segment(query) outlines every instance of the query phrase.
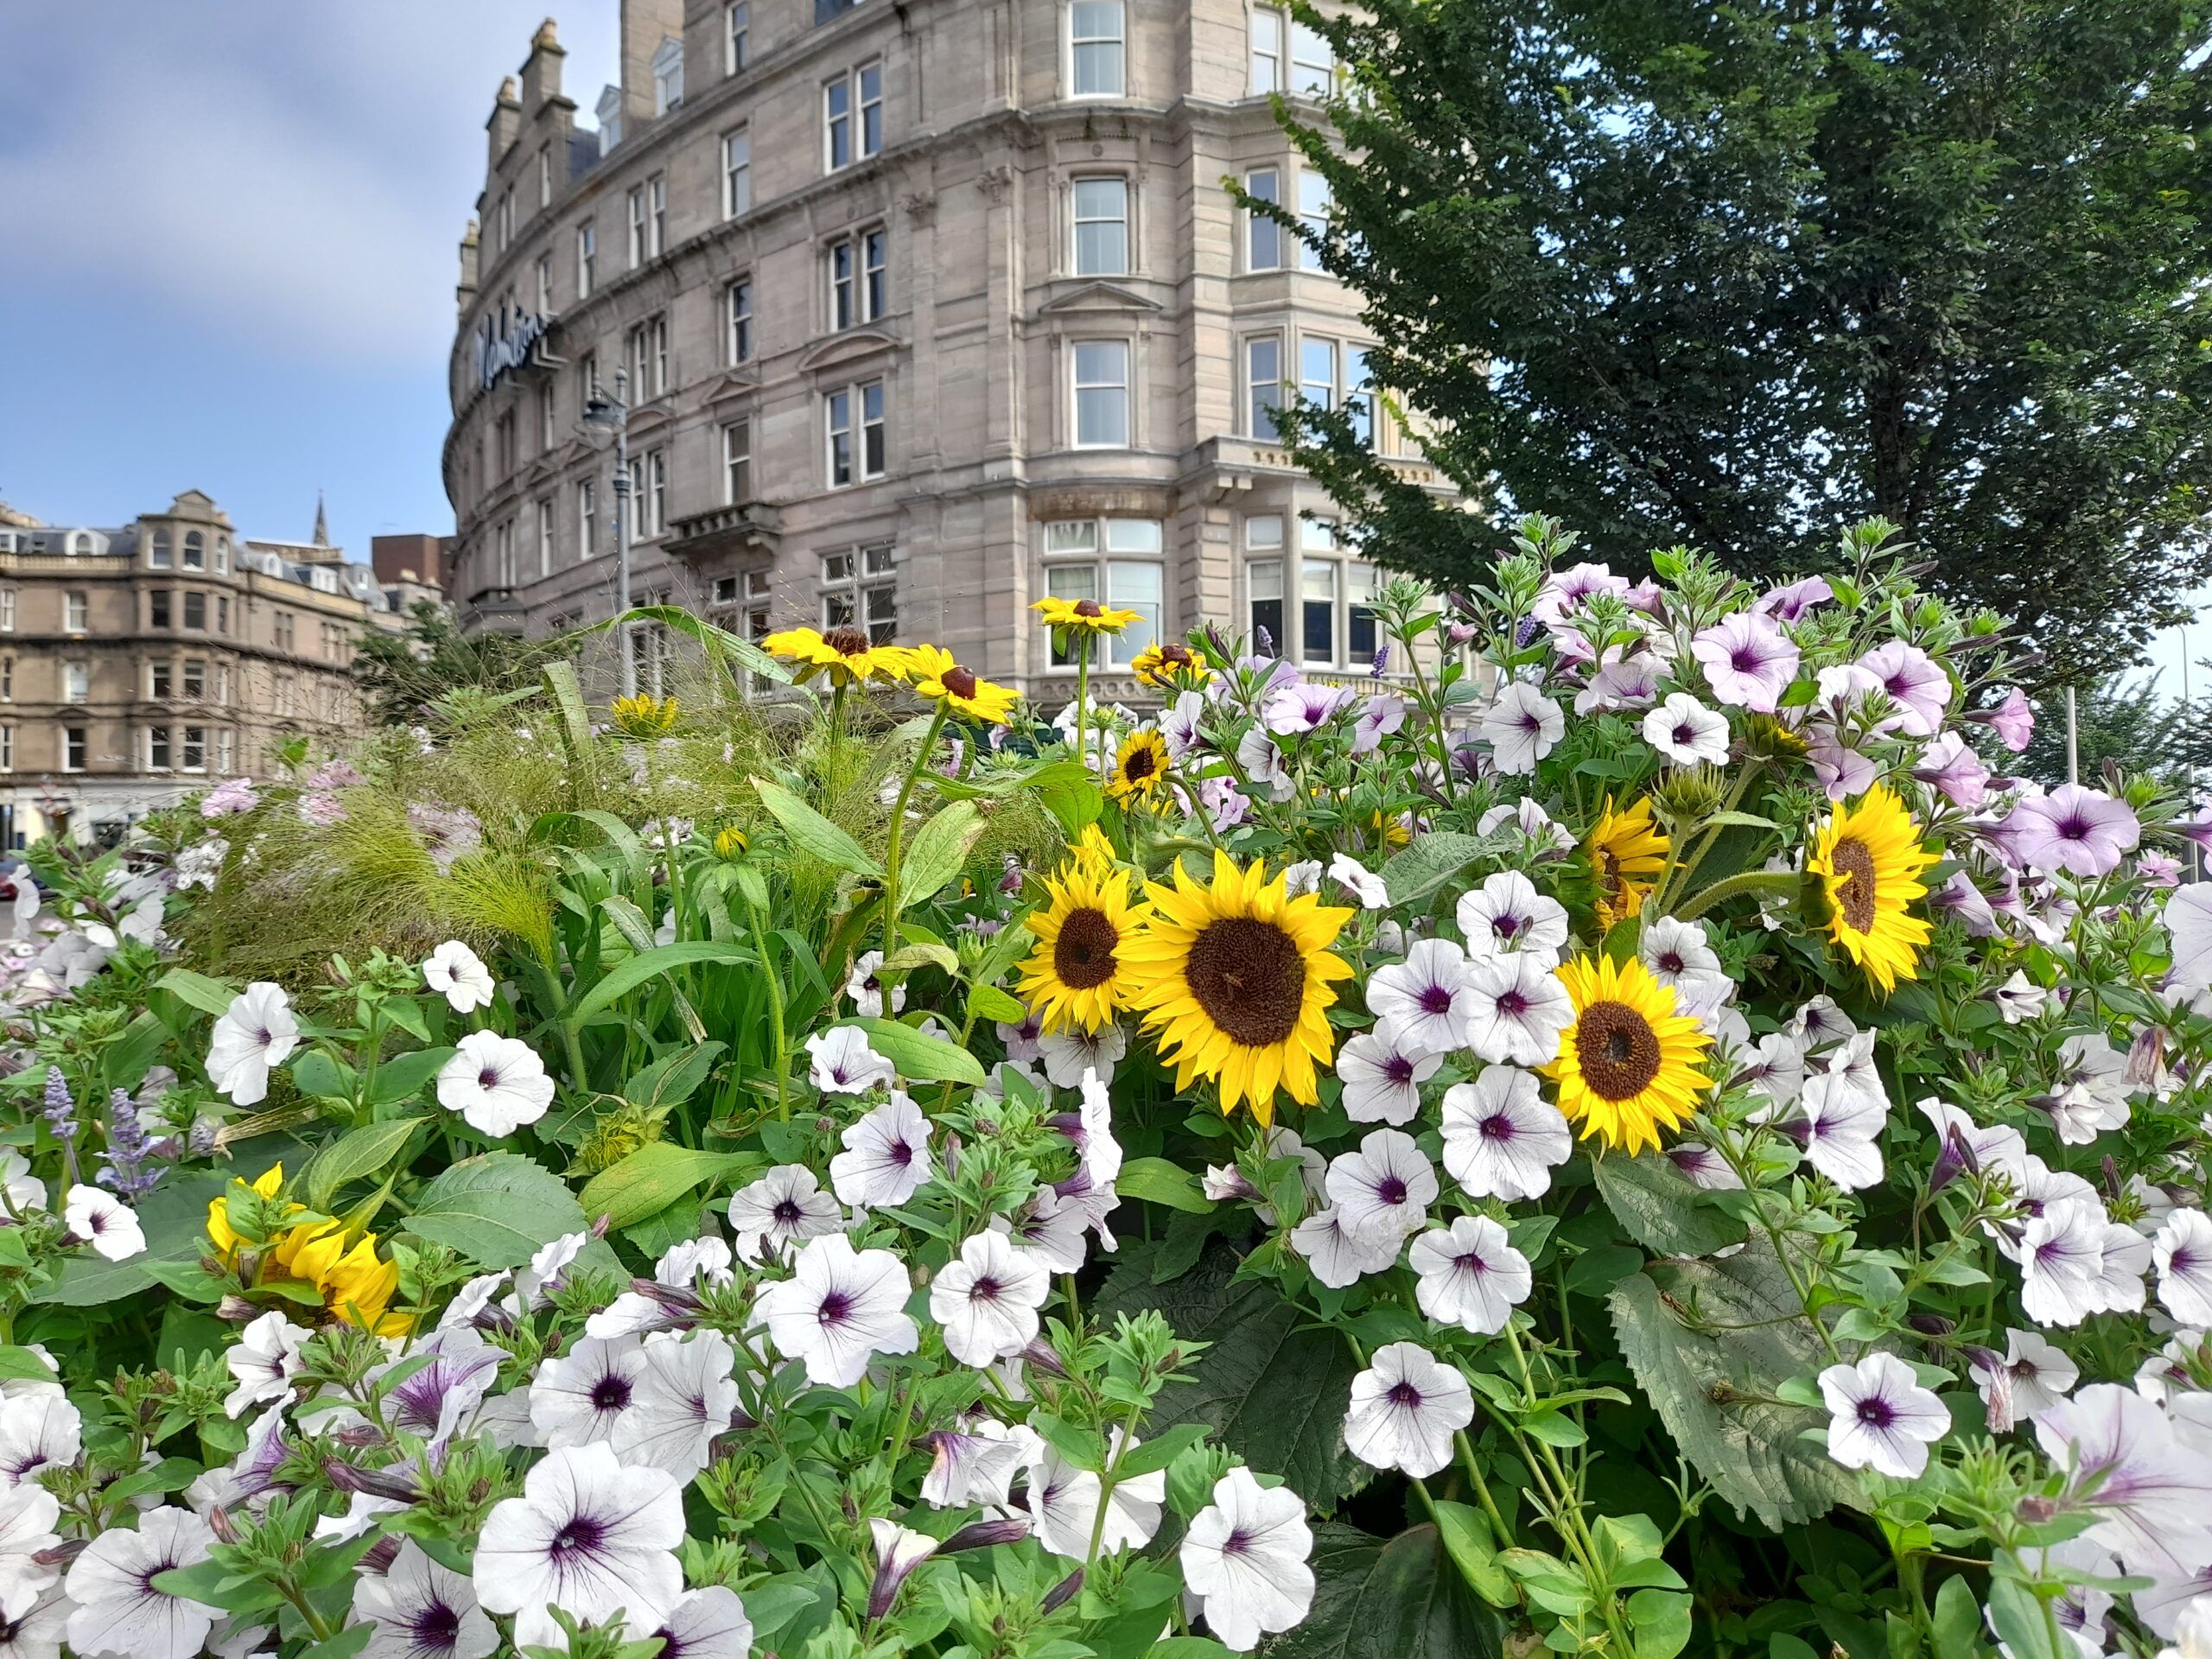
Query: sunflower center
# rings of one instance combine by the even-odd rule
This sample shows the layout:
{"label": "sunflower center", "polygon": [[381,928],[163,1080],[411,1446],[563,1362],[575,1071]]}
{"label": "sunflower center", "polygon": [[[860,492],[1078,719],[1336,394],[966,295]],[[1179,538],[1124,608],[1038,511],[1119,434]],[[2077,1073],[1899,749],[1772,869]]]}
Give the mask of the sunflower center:
{"label": "sunflower center", "polygon": [[1056,976],[1065,984],[1076,990],[1091,989],[1110,979],[1116,970],[1119,931],[1103,912],[1087,907],[1071,910],[1063,921],[1054,948],[1053,962]]}
{"label": "sunflower center", "polygon": [[1834,890],[1835,903],[1847,927],[1863,935],[1872,931],[1877,914],[1877,883],[1873,856],[1865,840],[1848,836],[1839,838],[1830,855],[1830,865],[1841,879]]}
{"label": "sunflower center", "polygon": [[1306,965],[1295,941],[1276,925],[1245,917],[1232,917],[1212,923],[1192,944],[1184,973],[1188,989],[1210,1019],[1237,1044],[1263,1048],[1286,1040],[1295,1029],[1303,1005]]}
{"label": "sunflower center", "polygon": [[978,683],[976,675],[962,667],[956,666],[945,671],[940,677],[942,683],[953,696],[963,699],[971,699],[976,696]]}
{"label": "sunflower center", "polygon": [[864,656],[871,649],[872,640],[864,631],[853,626],[841,626],[831,629],[823,638],[826,644],[841,656],[850,658]]}
{"label": "sunflower center", "polygon": [[1633,1098],[1649,1086],[1661,1071],[1662,1055],[1657,1036],[1648,1020],[1636,1009],[1618,1001],[1599,1001],[1583,1009],[1574,1034],[1579,1062],[1585,1081],[1600,1097],[1615,1102]]}
{"label": "sunflower center", "polygon": [[1156,759],[1151,748],[1141,747],[1135,749],[1126,757],[1123,763],[1123,776],[1131,783],[1140,782],[1153,777],[1156,768]]}

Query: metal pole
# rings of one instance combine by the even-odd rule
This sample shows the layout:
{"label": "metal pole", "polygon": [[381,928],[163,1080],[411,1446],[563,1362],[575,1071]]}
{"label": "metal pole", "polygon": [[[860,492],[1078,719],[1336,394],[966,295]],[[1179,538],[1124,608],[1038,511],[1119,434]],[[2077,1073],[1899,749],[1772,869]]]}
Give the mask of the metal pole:
{"label": "metal pole", "polygon": [[[626,616],[631,608],[631,482],[626,441],[627,371],[618,367],[615,372],[615,413],[614,428],[617,606],[618,615]],[[617,628],[621,696],[635,696],[637,687],[631,624],[624,620]]]}
{"label": "metal pole", "polygon": [[2075,690],[2070,683],[2066,690],[2068,775],[2069,784],[2079,785],[2078,745],[2078,726]]}
{"label": "metal pole", "polygon": [[[2183,687],[2182,727],[2185,740],[2193,737],[2194,716],[2190,680],[2190,662],[2188,625],[2183,624],[2180,629]],[[2191,741],[2191,760],[2187,769],[2186,796],[2188,817],[2194,819],[2197,815],[2197,779]],[[2202,880],[2202,846],[2192,837],[2190,843],[2191,881]]]}

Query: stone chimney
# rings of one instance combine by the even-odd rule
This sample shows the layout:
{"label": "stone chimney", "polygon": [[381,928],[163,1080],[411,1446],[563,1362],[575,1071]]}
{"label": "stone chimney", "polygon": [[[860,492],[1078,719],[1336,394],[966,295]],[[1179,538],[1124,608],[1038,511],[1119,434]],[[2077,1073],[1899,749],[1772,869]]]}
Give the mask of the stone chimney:
{"label": "stone chimney", "polygon": [[683,0],[621,0],[620,20],[620,79],[623,94],[626,133],[638,131],[654,117],[653,58],[665,38],[683,38]]}
{"label": "stone chimney", "polygon": [[459,279],[456,289],[457,308],[466,311],[478,291],[480,276],[479,264],[480,238],[479,220],[472,215],[467,223],[463,236],[459,244]]}
{"label": "stone chimney", "polygon": [[515,77],[510,76],[503,79],[493,111],[486,124],[488,136],[487,174],[496,172],[519,134],[521,107]]}
{"label": "stone chimney", "polygon": [[555,20],[548,16],[532,38],[531,54],[522,71],[520,108],[533,122],[542,117],[547,105],[563,98],[563,76],[565,51],[558,42]]}

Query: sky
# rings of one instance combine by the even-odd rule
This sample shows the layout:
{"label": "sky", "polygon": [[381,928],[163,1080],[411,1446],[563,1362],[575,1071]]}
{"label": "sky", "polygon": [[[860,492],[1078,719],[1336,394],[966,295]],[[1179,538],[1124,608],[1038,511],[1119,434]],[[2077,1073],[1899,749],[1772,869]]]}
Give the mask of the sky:
{"label": "sky", "polygon": [[[453,528],[439,470],[459,239],[483,181],[486,124],[502,75],[518,72],[548,0],[0,0],[0,229],[8,253],[0,286],[0,367],[12,408],[0,420],[0,499],[49,523],[118,525],[193,487],[212,495],[245,536],[305,540],[322,489],[334,540],[365,559],[372,534]],[[588,112],[614,67],[616,0],[582,0],[560,19],[568,93]]]}

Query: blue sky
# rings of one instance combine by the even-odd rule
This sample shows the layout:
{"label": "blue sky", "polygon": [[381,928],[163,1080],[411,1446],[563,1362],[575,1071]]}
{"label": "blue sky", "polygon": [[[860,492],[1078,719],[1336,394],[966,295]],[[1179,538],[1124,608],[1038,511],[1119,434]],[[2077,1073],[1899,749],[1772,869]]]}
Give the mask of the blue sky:
{"label": "blue sky", "polygon": [[[0,498],[51,523],[118,524],[196,486],[215,497],[245,535],[305,538],[323,488],[334,539],[365,557],[373,533],[452,528],[437,464],[448,412],[443,373],[453,326],[456,244],[482,181],[485,123],[501,75],[518,69],[546,0],[378,0],[368,5],[287,0],[0,0],[0,188],[9,256],[0,286],[0,356],[13,405],[0,424]],[[587,111],[613,71],[616,0],[586,0],[561,19],[569,92]]]}

